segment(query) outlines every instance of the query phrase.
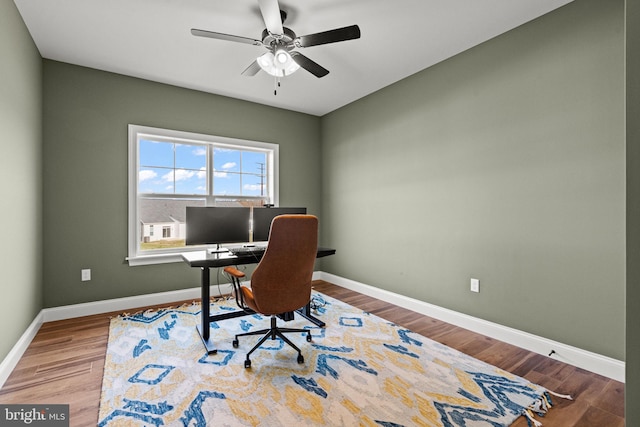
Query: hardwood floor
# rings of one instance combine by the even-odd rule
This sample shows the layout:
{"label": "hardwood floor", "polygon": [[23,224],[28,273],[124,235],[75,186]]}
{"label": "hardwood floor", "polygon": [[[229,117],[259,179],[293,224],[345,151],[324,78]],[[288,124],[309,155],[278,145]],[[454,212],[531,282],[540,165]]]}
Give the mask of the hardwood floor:
{"label": "hardwood floor", "polygon": [[[537,418],[547,427],[624,427],[624,384],[519,348],[419,314],[323,281],[315,281],[314,289],[379,316],[439,342],[506,370],[559,393],[571,395],[575,400],[554,399],[554,408],[543,418]],[[0,392],[0,403],[70,404],[70,426],[93,426],[97,424],[102,377],[108,337],[109,320],[116,312],[79,318],[45,323],[41,328]],[[521,417],[514,423],[513,427],[527,427],[527,420]]]}

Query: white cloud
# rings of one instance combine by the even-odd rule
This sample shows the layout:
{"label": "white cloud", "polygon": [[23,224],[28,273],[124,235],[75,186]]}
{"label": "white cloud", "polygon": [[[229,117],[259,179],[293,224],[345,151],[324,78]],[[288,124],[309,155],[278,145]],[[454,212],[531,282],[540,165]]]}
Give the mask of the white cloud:
{"label": "white cloud", "polygon": [[221,168],[224,170],[228,170],[233,168],[238,164],[234,162],[228,162],[224,164],[223,164]]}
{"label": "white cloud", "polygon": [[162,178],[164,181],[169,182],[180,181],[187,180],[193,177],[197,173],[194,171],[189,171],[182,169],[176,169],[178,170],[173,170],[164,175]]}
{"label": "white cloud", "polygon": [[197,173],[194,171],[188,171],[183,169],[179,169],[175,171],[175,180],[178,181],[186,180],[192,178]]}
{"label": "white cloud", "polygon": [[228,176],[227,172],[214,171],[214,177],[219,178],[227,178]]}
{"label": "white cloud", "polygon": [[151,179],[157,177],[157,173],[155,171],[149,170],[141,170],[139,173],[139,180],[140,182]]}
{"label": "white cloud", "polygon": [[198,148],[193,150],[193,154],[197,156],[205,156],[207,152],[206,149],[207,148]]}

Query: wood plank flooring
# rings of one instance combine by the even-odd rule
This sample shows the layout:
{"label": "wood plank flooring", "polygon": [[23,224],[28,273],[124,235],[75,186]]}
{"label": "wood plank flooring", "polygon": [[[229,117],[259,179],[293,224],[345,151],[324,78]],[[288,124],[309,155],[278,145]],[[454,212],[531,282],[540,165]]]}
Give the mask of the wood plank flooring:
{"label": "wood plank flooring", "polygon": [[[484,336],[323,281],[316,281],[313,288],[325,294],[372,313],[453,348],[518,375],[559,393],[571,395],[575,400],[554,399],[555,406],[546,417],[537,419],[544,423],[544,427],[624,427],[624,384]],[[116,312],[47,323],[43,325],[0,392],[0,403],[70,404],[70,426],[93,426],[97,424],[102,377],[108,337],[109,320]],[[527,427],[527,421],[522,417],[514,423],[513,427]]]}

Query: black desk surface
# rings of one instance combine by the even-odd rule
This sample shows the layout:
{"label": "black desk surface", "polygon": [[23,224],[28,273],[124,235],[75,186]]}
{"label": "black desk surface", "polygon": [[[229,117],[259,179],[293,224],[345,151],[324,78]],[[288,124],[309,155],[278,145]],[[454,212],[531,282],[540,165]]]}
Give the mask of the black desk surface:
{"label": "black desk surface", "polygon": [[[217,268],[235,265],[254,264],[260,261],[261,255],[259,256],[252,254],[244,256],[236,256],[229,252],[213,253],[211,254],[204,250],[202,251],[198,251],[183,253],[182,256],[183,260],[191,267],[202,267]],[[317,254],[317,258],[319,258],[335,254],[337,250],[330,248],[322,247],[318,247]]]}

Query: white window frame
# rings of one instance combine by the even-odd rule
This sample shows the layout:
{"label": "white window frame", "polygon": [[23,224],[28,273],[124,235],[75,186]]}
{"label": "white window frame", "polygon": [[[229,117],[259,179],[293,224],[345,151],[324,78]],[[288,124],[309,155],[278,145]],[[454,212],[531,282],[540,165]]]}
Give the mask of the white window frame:
{"label": "white window frame", "polygon": [[[129,152],[128,171],[128,255],[126,259],[130,266],[178,262],[182,261],[181,253],[203,249],[196,247],[187,247],[149,251],[143,251],[139,249],[140,231],[138,211],[139,139],[151,139],[170,142],[190,144],[201,144],[210,146],[246,150],[257,149],[267,153],[267,193],[270,198],[270,203],[279,206],[279,144],[224,137],[130,124],[128,128],[128,148]],[[165,196],[171,198],[202,198],[207,199],[207,205],[214,206],[214,200],[226,197],[212,194],[208,189],[208,194],[200,195],[179,195],[170,194]],[[207,168],[211,175],[207,179],[207,189],[212,187],[213,165],[211,159],[207,159]],[[228,196],[233,199],[239,196]]]}

